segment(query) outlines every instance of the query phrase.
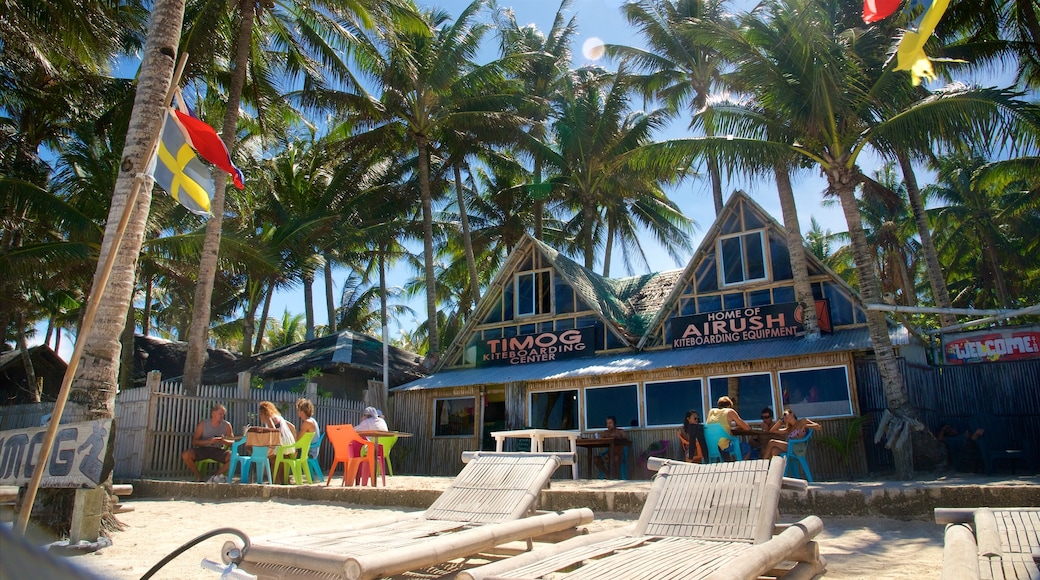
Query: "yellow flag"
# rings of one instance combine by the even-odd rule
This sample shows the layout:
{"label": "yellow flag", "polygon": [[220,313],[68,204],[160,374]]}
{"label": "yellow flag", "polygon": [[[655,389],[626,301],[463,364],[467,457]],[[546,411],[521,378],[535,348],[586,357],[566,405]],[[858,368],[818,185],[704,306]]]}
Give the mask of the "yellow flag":
{"label": "yellow flag", "polygon": [[938,22],[944,14],[949,4],[949,0],[933,0],[921,19],[917,30],[905,32],[896,51],[897,62],[895,70],[908,70],[911,74],[914,87],[921,84],[922,80],[935,80],[936,76],[932,67],[931,62],[922,48],[932,34]]}

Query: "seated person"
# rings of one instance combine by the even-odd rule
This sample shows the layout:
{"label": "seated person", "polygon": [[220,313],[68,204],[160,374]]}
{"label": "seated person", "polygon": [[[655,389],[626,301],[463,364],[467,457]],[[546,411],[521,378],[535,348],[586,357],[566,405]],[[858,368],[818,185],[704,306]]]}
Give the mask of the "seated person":
{"label": "seated person", "polygon": [[750,449],[749,457],[755,459],[763,457],[762,449],[767,443],[769,439],[767,434],[775,423],[772,407],[764,407],[760,413],[763,433],[761,435],[753,436],[749,439]]}
{"label": "seated person", "polygon": [[298,433],[300,435],[309,432],[314,432],[314,439],[312,439],[312,446],[309,450],[309,457],[317,458],[319,449],[319,446],[313,446],[313,442],[317,440],[320,436],[320,430],[317,421],[313,418],[314,410],[313,404],[309,399],[301,398],[296,401],[296,408],[298,417],[301,423]]}
{"label": "seated person", "polygon": [[374,407],[369,406],[364,409],[362,421],[354,428],[358,431],[389,431],[388,426],[380,411]]}
{"label": "seated person", "polygon": [[[614,455],[610,457],[610,448],[594,457],[593,461],[598,470],[604,475],[609,471],[609,466],[613,461],[615,465],[619,465],[621,455],[624,451],[623,446],[613,446]],[[606,431],[597,434],[597,438],[627,439],[627,434],[616,425],[616,417],[612,415],[606,418]]]}
{"label": "seated person", "polygon": [[803,438],[809,429],[818,430],[822,427],[810,419],[799,419],[789,407],[784,412],[783,417],[772,426],[769,433],[782,434],[785,440],[770,440],[766,445],[763,451],[762,459],[769,459],[787,451],[789,445],[787,440]]}
{"label": "seated person", "polygon": [[[732,434],[732,427],[735,426],[744,430],[750,430],[750,426],[742,419],[733,407],[732,400],[727,396],[721,396],[717,402],[717,407],[709,410],[705,423],[717,423],[721,425],[727,434]],[[728,439],[721,439],[719,445],[719,449],[724,461],[732,461],[736,459],[734,453],[741,453],[740,449],[734,450],[730,449],[732,441]]]}
{"label": "seated person", "polygon": [[[294,425],[283,417],[275,405],[269,401],[262,401],[259,406],[259,411],[258,415],[260,426],[270,428],[278,429],[280,433],[280,442],[281,446],[292,445],[296,442],[296,437],[297,431]],[[283,479],[282,472],[287,470],[279,470],[279,473],[274,473],[274,466],[276,461],[275,454],[275,448],[269,448],[269,458],[275,483],[283,483]],[[288,455],[295,452],[289,451],[284,454]]]}
{"label": "seated person", "polygon": [[684,460],[687,462],[700,463],[705,463],[705,451],[707,447],[703,427],[700,423],[699,413],[691,408],[686,414],[684,418],[683,427],[678,430],[678,434],[684,451]]}
{"label": "seated person", "polygon": [[219,481],[221,477],[225,478],[229,467],[230,451],[224,448],[224,440],[233,438],[233,432],[231,424],[225,420],[226,408],[221,403],[215,403],[211,408],[209,419],[201,421],[197,424],[192,437],[192,448],[182,452],[182,459],[195,477],[195,481],[202,481],[202,476],[195,462],[207,459],[214,460],[220,464],[218,471],[210,480]]}

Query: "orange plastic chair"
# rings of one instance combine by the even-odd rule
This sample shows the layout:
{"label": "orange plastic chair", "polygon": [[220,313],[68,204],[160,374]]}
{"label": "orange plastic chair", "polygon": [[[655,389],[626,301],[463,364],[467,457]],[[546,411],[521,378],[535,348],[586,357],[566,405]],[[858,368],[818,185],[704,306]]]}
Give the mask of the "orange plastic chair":
{"label": "orange plastic chair", "polygon": [[[327,477],[326,486],[330,483],[338,465],[343,464],[344,468],[343,485],[347,485],[348,480],[353,485],[359,475],[359,471],[363,466],[367,466],[369,475],[376,473],[376,454],[375,443],[367,440],[358,434],[351,424],[331,425],[326,427],[326,436],[333,446],[334,452],[334,457]],[[376,478],[372,477],[371,486],[376,487]],[[366,449],[366,453],[362,454],[362,449]]]}

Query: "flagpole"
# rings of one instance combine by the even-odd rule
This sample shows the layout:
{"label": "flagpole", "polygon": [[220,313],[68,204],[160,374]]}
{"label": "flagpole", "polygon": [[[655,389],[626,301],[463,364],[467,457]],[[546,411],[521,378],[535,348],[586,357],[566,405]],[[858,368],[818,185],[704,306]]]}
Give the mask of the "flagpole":
{"label": "flagpole", "polygon": [[[108,255],[97,280],[97,287],[89,297],[82,325],[77,337],[75,348],[66,370],[37,459],[32,476],[27,487],[14,528],[17,533],[24,536],[47,461],[52,449],[58,426],[65,407],[74,377],[91,331],[98,308],[119,250],[122,239],[144,180],[143,174],[138,173],[135,177]],[[173,75],[164,103],[163,110],[165,115],[178,86],[180,78],[186,63],[187,52],[181,54]],[[159,131],[153,135],[148,159],[154,157],[163,126],[160,122]]]}

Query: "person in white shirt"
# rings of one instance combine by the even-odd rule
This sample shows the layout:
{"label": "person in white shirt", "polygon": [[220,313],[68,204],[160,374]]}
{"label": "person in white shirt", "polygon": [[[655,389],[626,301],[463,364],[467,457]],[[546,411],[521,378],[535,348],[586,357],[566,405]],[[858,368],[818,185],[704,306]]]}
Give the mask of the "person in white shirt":
{"label": "person in white shirt", "polygon": [[357,431],[389,431],[387,423],[380,415],[379,411],[373,407],[366,407],[363,413],[362,421],[355,427]]}

